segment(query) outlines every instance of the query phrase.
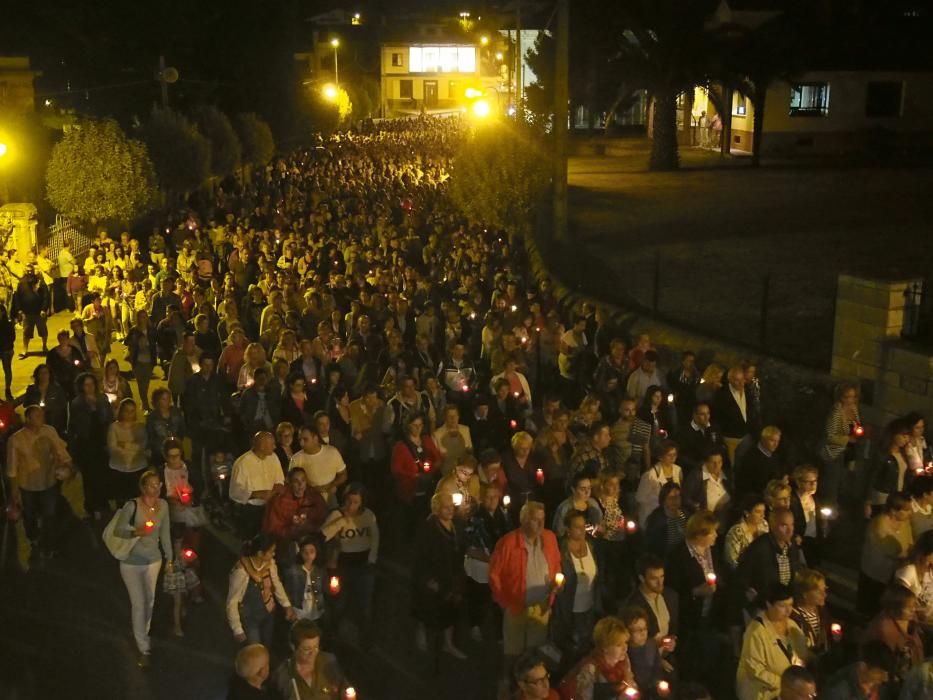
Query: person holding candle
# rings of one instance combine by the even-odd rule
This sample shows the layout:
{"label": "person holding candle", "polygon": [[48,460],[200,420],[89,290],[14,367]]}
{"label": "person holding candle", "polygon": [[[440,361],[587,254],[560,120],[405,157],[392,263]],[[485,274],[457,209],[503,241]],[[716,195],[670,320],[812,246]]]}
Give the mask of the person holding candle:
{"label": "person holding candle", "polygon": [[818,566],[822,558],[822,543],[826,518],[821,515],[815,498],[818,486],[818,469],[811,465],[802,465],[795,468],[792,474],[793,490],[791,497],[790,507],[794,516],[795,534],[795,543],[801,547],[808,566]]}
{"label": "person holding candle", "polygon": [[772,510],[769,517],[769,533],[759,537],[747,547],[740,559],[736,572],[733,604],[737,608],[746,607],[749,614],[753,614],[759,609],[760,597],[776,583],[791,585],[797,571],[803,567],[803,559],[800,550],[793,541],[794,525],[793,513],[786,507],[779,506]]}
{"label": "person holding candle", "polygon": [[410,415],[405,427],[404,437],[396,443],[392,451],[390,470],[395,479],[396,495],[403,508],[404,532],[409,533],[417,517],[424,514],[427,497],[433,492],[439,471],[440,454],[432,438],[424,433],[425,417],[419,414]]}
{"label": "person holding candle", "polygon": [[539,455],[532,453],[533,439],[529,433],[521,431],[511,437],[511,453],[503,456],[502,465],[508,484],[508,491],[512,501],[513,516],[528,500],[536,500],[546,492],[545,484],[549,478],[544,462]]}
{"label": "person holding candle", "polygon": [[688,520],[684,533],[685,539],[670,551],[665,570],[667,583],[679,594],[679,627],[681,632],[678,644],[683,676],[692,680],[718,680],[710,676],[720,655],[714,623],[719,588],[717,582],[716,557],[713,548],[717,540],[719,522],[715,515],[707,511],[698,511]]}
{"label": "person holding candle", "polygon": [[[631,461],[640,462],[642,470],[650,467],[659,457],[658,451],[662,442],[666,440],[669,434],[669,426],[665,411],[665,402],[663,388],[658,384],[650,385],[640,402],[632,424],[630,439],[633,448],[631,457]],[[630,400],[636,400],[633,396]]]}
{"label": "person holding candle", "polygon": [[299,620],[307,620],[321,624],[326,612],[326,602],[325,589],[328,584],[326,571],[319,557],[324,551],[324,543],[319,535],[306,535],[297,542],[297,556],[282,569],[282,582]]}
{"label": "person holding candle", "polygon": [[47,353],[46,364],[39,365],[48,368],[54,380],[65,392],[69,401],[74,397],[75,387],[75,380],[80,373],[86,369],[85,361],[80,349],[71,343],[68,329],[63,329],[57,334],[58,344]]}
{"label": "person holding candle", "polygon": [[125,398],[132,398],[132,392],[128,382],[122,376],[119,368],[119,364],[116,359],[109,359],[105,365],[101,381],[100,388],[115,410]]}
{"label": "person holding candle", "polygon": [[566,578],[557,593],[551,623],[551,637],[567,658],[577,658],[587,651],[592,628],[597,618],[604,610],[605,581],[603,575],[603,565],[592,538],[588,537],[586,515],[580,511],[571,510],[566,513],[563,522],[565,534],[560,544],[561,558],[561,570]]}
{"label": "person holding candle", "polygon": [[668,656],[675,652],[679,625],[680,602],[678,593],[665,585],[665,565],[662,559],[653,554],[647,553],[639,557],[636,563],[637,587],[621,604],[622,608],[637,607],[643,609],[647,615],[648,633],[658,643],[663,655]]}
{"label": "person holding candle", "polygon": [[835,402],[826,422],[823,437],[823,443],[820,453],[822,467],[820,496],[828,503],[838,506],[841,500],[844,478],[848,465],[856,461],[856,447],[861,436],[857,434],[856,428],[862,426],[859,404],[859,390],[856,384],[842,381],[835,389]]}
{"label": "person holding candle", "polygon": [[584,516],[585,526],[589,529],[591,534],[595,534],[603,519],[603,513],[596,499],[592,497],[592,480],[585,472],[581,471],[574,474],[571,478],[571,495],[559,505],[555,511],[552,525],[552,529],[558,537],[563,537],[566,533],[566,516],[572,512],[577,512]]}
{"label": "person holding candle", "polygon": [[497,637],[501,637],[502,623],[502,614],[498,607],[491,605],[491,592],[489,586],[489,560],[498,540],[512,528],[508,511],[503,501],[501,488],[497,482],[491,481],[481,486],[478,506],[467,521],[464,531],[466,546],[466,556],[464,562],[464,567],[466,574],[466,597],[467,613],[471,628],[471,637],[477,641],[482,641],[482,626],[491,608],[497,621]]}
{"label": "person holding candle", "polygon": [[895,572],[894,581],[913,593],[917,598],[918,603],[916,618],[923,632],[923,636],[927,646],[933,644],[933,531],[927,531],[920,536],[915,543],[905,565]]}
{"label": "person holding candle", "polygon": [[292,627],[289,638],[293,654],[291,658],[283,662],[272,674],[270,684],[280,698],[291,700],[341,700],[345,697],[346,681],[335,655],[321,651],[321,629],[311,620],[299,620]]}
{"label": "person holding candle", "polygon": [[933,450],[927,441],[925,435],[925,418],[920,412],[911,412],[904,417],[904,421],[910,427],[910,438],[905,449],[907,457],[909,468],[915,471],[920,470],[925,470],[933,466]]}
{"label": "person holding candle", "polygon": [[[804,568],[796,572],[793,582],[794,606],[790,617],[804,633],[808,647],[815,656],[823,656],[829,651],[831,644],[841,640],[841,626],[835,627],[838,623],[832,623],[826,604],[828,590],[824,574],[814,569]],[[840,630],[836,634],[832,633],[834,629]]]}
{"label": "person holding candle", "polygon": [[181,405],[181,399],[189,379],[200,369],[201,350],[196,345],[194,333],[189,331],[184,333],[181,345],[175,352],[170,362],[167,377],[167,385],[173,397],[175,405]]}
{"label": "person holding candle", "polygon": [[507,661],[527,650],[545,643],[551,609],[558,586],[556,574],[560,573],[561,559],[556,536],[544,527],[545,517],[544,504],[530,500],[521,507],[519,518],[519,528],[508,533],[497,542],[489,563],[489,583],[493,599],[503,610],[503,648]]}
{"label": "person holding candle", "polygon": [[866,518],[879,512],[891,493],[904,491],[915,477],[915,473],[909,469],[906,450],[911,436],[910,427],[902,418],[891,421],[885,428],[880,439],[880,448],[867,479],[867,491],[864,509]]}
{"label": "person holding candle", "polygon": [[[148,445],[163,445],[167,439],[174,439],[181,440],[187,435],[185,417],[181,409],[172,405],[171,394],[165,387],[159,387],[152,392],[151,402],[152,408],[146,416],[146,428]],[[152,455],[153,459],[158,459],[159,455]]]}
{"label": "person holding candle", "polygon": [[[69,398],[63,386],[53,379],[52,374],[46,364],[39,364],[33,372],[33,383],[29,385],[19,401],[22,406],[38,405],[45,409],[46,423],[56,429],[60,436],[66,434]],[[70,391],[74,390],[73,383]]]}
{"label": "person holding candle", "polygon": [[647,524],[648,517],[658,506],[658,498],[663,485],[670,482],[680,485],[683,481],[682,469],[676,464],[677,454],[677,448],[675,443],[665,439],[658,447],[656,454],[658,459],[653,467],[642,474],[636,493],[636,499],[638,506],[638,514],[639,524],[644,528]]}
{"label": "person holding candle", "polygon": [[305,471],[298,466],[289,470],[285,486],[274,485],[271,497],[266,503],[261,529],[262,532],[269,533],[277,538],[278,550],[282,558],[289,558],[294,552],[296,543],[305,536],[319,532],[328,514],[328,508],[324,499],[316,489],[309,488]]}
{"label": "person holding candle", "polygon": [[285,611],[286,619],[293,622],[297,615],[280,580],[275,560],[276,542],[273,536],[262,533],[244,543],[242,555],[231,571],[226,602],[226,616],[234,637],[239,642],[261,643],[270,648],[272,641],[276,601]]}
{"label": "person holding candle", "polygon": [[85,491],[85,508],[97,521],[110,507],[108,501],[111,495],[110,471],[107,467],[109,460],[107,449],[108,435],[113,419],[112,406],[99,391],[97,378],[92,372],[81,373],[76,381],[76,395],[69,405],[68,450],[74,457],[76,466],[82,473]]}
{"label": "person holding candle", "polygon": [[596,700],[603,697],[639,697],[638,693],[622,694],[621,689],[638,689],[628,655],[628,646],[630,634],[623,620],[617,617],[604,617],[597,622],[593,630],[594,649],[591,653],[576,664],[566,675],[559,686],[560,697],[564,700]]}
{"label": "person holding candle", "polygon": [[862,547],[857,599],[857,609],[867,617],[877,612],[880,597],[902,560],[906,558],[913,545],[913,538],[909,522],[910,514],[910,504],[906,494],[896,492],[889,495],[881,513],[873,518],[866,529]]}
{"label": "person holding candle", "polygon": [[811,657],[804,634],[790,618],[793,602],[791,587],[777,582],[769,588],[764,599],[766,606],[763,612],[750,622],[745,632],[736,677],[736,694],[740,700],[772,700],[781,690],[781,675],[789,666],[804,665]]}
{"label": "person holding candle", "polygon": [[925,532],[933,529],[933,475],[924,474],[916,477],[911,483],[908,489],[910,495],[911,513],[910,521],[913,537],[915,541]]}
{"label": "person holding candle", "polygon": [[137,540],[128,556],[120,562],[120,572],[130,598],[133,633],[139,653],[138,663],[141,668],[149,668],[151,647],[149,633],[158,576],[165,558],[167,574],[173,572],[173,549],[171,541],[169,507],[167,502],[159,497],[162,485],[158,473],[148,469],[138,478],[139,496],[126,502],[120,510],[114,532],[114,536]]}
{"label": "person holding candle", "polygon": [[107,440],[113,497],[119,501],[131,496],[141,472],[147,468],[149,456],[145,428],[143,424],[137,422],[137,408],[134,399],[126,398],[119,404],[116,419],[110,426]]}
{"label": "person holding candle", "polygon": [[453,522],[455,510],[453,499],[448,493],[437,493],[431,499],[431,515],[423,524],[415,536],[413,580],[415,592],[413,599],[413,612],[418,623],[416,643],[420,651],[427,651],[427,640],[426,629],[441,631],[443,636],[442,651],[460,660],[468,658],[454,643],[454,625],[458,616],[465,587],[463,564],[465,549],[462,536]]}
{"label": "person holding candle", "polygon": [[649,635],[648,626],[648,613],[641,607],[627,607],[622,609],[620,616],[629,631],[628,654],[637,687],[646,691],[648,697],[661,698],[670,696],[670,676],[675,668],[662,657],[662,651],[658,641]]}
{"label": "person holding candle", "polygon": [[342,583],[342,593],[336,601],[336,613],[341,616],[346,611],[351,611],[357,622],[364,644],[368,644],[371,632],[372,605],[375,580],[375,566],[380,552],[380,531],[376,515],[367,506],[367,491],[361,483],[351,482],[343,491],[340,509],[333,510],[326,519],[322,531],[328,542],[337,541],[336,573]]}

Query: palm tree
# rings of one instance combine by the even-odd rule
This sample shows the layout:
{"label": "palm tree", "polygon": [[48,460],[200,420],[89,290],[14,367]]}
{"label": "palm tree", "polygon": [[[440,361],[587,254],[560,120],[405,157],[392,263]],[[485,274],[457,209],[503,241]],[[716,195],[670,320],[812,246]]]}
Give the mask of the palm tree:
{"label": "palm tree", "polygon": [[653,141],[650,162],[650,170],[676,170],[679,166],[676,113],[678,96],[685,93],[692,94],[694,87],[708,83],[710,59],[716,54],[717,31],[708,28],[720,0],[622,0],[620,9],[625,29],[617,62],[622,82],[630,89],[646,89],[653,102]]}

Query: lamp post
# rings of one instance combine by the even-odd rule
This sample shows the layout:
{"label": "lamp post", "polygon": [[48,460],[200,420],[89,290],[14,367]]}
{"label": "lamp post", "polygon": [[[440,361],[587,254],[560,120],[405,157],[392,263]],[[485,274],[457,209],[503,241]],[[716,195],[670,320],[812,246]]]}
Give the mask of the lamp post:
{"label": "lamp post", "polygon": [[334,59],[335,81],[335,85],[339,87],[338,56],[337,50],[340,44],[339,38],[332,38],[330,43],[334,50]]}

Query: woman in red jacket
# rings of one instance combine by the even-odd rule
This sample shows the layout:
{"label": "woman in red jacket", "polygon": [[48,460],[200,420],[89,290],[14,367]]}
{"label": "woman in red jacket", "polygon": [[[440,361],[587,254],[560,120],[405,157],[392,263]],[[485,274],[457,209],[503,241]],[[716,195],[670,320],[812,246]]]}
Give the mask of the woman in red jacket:
{"label": "woman in red jacket", "polygon": [[403,425],[404,437],[396,443],[393,449],[390,468],[396,483],[396,494],[401,507],[401,534],[406,542],[410,541],[415,523],[428,516],[428,502],[435,489],[440,469],[441,455],[430,435],[423,434],[425,422],[423,414],[412,414]]}
{"label": "woman in red jacket", "polygon": [[605,617],[595,624],[593,631],[594,650],[574,667],[562,681],[559,688],[560,696],[563,700],[592,700],[599,697],[607,697],[606,690],[611,689],[618,694],[611,697],[625,697],[624,691],[630,688],[637,689],[627,652],[628,648],[629,632],[623,621],[616,617]]}

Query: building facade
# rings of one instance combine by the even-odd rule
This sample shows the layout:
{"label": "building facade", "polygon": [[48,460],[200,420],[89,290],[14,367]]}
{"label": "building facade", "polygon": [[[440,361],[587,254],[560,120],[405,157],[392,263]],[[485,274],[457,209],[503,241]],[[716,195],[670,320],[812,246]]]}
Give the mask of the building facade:
{"label": "building facade", "polygon": [[35,111],[35,100],[34,79],[42,73],[31,69],[29,57],[11,56],[0,56],[0,112],[25,113]]}

